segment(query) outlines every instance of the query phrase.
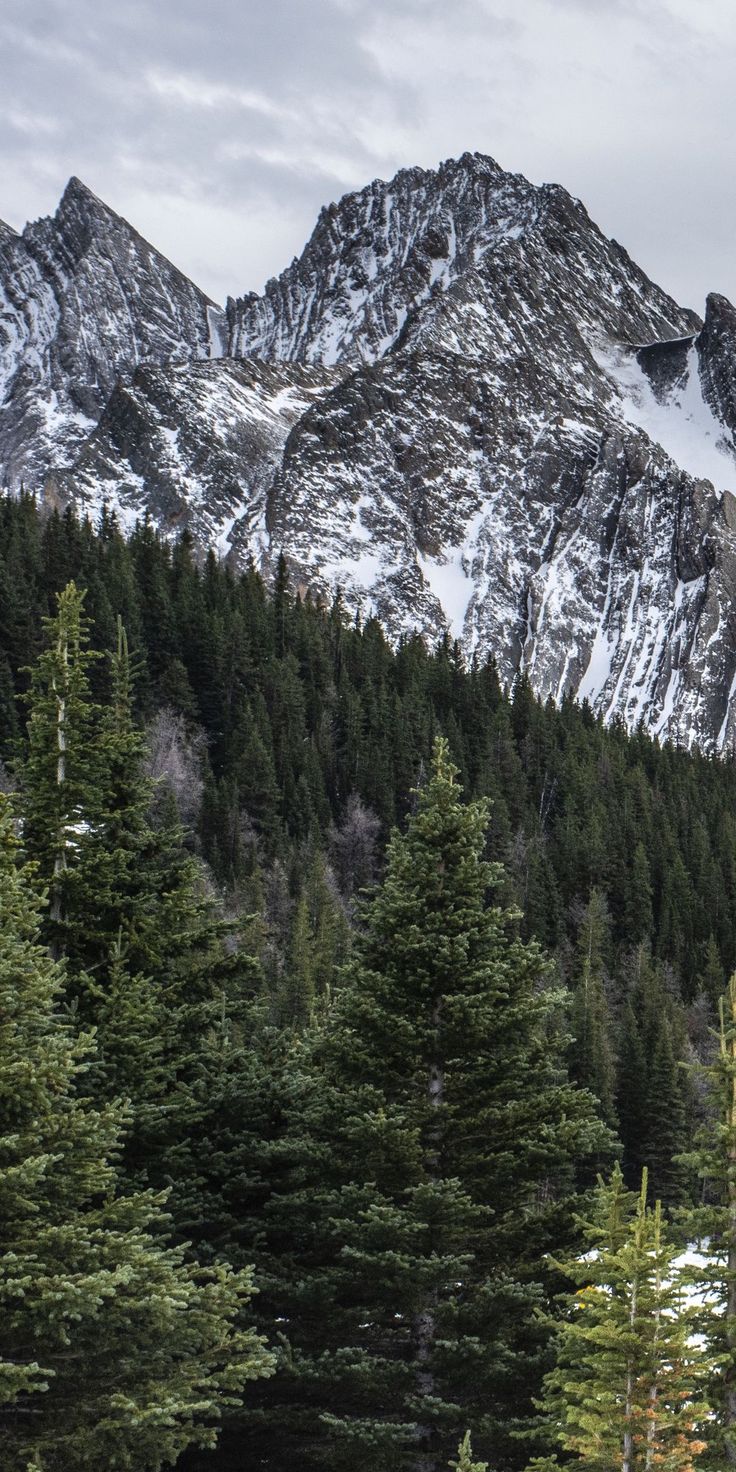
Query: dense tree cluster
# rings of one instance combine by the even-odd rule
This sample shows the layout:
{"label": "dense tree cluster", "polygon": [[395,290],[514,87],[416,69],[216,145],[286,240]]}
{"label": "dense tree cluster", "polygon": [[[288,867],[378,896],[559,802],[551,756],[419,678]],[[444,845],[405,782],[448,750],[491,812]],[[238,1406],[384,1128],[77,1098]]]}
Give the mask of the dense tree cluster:
{"label": "dense tree cluster", "polygon": [[[689,1468],[736,1457],[736,1208],[733,1197],[734,994],[713,1033],[725,976],[734,963],[736,768],[599,723],[585,707],[540,705],[523,679],[504,693],[492,662],[465,667],[455,646],[406,639],[393,649],[379,627],[291,594],[283,563],[269,594],[254,569],[237,578],[212,558],[198,568],[185,539],[169,548],[145,525],[126,541],[106,515],[97,531],[21,500],[0,502],[0,746],[6,791],[0,838],[0,1190],[3,1194],[0,1458],[17,1472],[164,1466],[227,1472],[244,1465],[386,1472],[558,1465]],[[676,1235],[713,1244],[699,1277],[700,1307],[684,1309]],[[711,1345],[708,1355],[692,1351],[695,1327]]]}

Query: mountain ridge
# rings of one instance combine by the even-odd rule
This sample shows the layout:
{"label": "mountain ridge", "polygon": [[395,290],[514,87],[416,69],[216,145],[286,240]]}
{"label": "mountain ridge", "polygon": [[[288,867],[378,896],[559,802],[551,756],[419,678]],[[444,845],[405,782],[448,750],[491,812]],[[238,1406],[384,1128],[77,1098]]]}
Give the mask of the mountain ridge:
{"label": "mountain ridge", "polygon": [[723,750],[736,740],[736,502],[736,310],[717,292],[708,296],[703,319],[664,293],[560,185],[535,186],[484,155],[467,153],[432,170],[405,169],[389,182],[377,180],[322,210],[303,252],[260,293],[228,298],[224,312],[77,179],[71,179],[55,216],[0,240],[0,468],[6,485],[30,480],[50,502],[97,514],[104,500],[128,523],[146,512],[167,536],[187,526],[202,551],[211,545],[237,567],[253,556],[268,576],[282,552],[299,587],[329,598],[339,585],[348,606],[379,613],[393,638],[417,627],[433,639],[448,631],[470,656],[494,655],[506,682],[524,669],[541,695],[578,694],[604,714],[707,749]]}

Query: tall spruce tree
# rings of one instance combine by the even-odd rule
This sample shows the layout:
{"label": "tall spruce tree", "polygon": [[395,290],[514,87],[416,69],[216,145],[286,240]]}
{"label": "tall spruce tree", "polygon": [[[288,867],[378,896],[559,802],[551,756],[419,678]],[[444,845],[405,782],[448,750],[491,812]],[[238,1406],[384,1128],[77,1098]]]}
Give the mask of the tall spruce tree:
{"label": "tall spruce tree", "polygon": [[[646,1170],[635,1206],[617,1166],[609,1184],[600,1183],[586,1235],[587,1253],[565,1264],[565,1272],[579,1286],[568,1299],[567,1312],[557,1330],[557,1365],[546,1377],[541,1408],[547,1413],[551,1442],[564,1453],[564,1463],[585,1472],[645,1472],[658,1467],[670,1472],[693,1472],[695,1460],[707,1450],[706,1438],[712,1417],[703,1391],[711,1368],[695,1333],[697,1309],[686,1301],[693,1279],[675,1262],[679,1249],[667,1239],[660,1203],[648,1208]],[[529,1472],[551,1472],[560,1465],[556,1455],[534,1459]]]}
{"label": "tall spruce tree", "polygon": [[32,670],[29,696],[28,749],[22,772],[25,799],[23,809],[24,843],[43,883],[48,886],[49,908],[43,924],[46,936],[56,956],[65,950],[68,913],[78,905],[77,885],[80,855],[84,853],[99,816],[99,757],[95,735],[99,709],[92,699],[89,670],[96,657],[89,649],[88,621],[84,614],[84,596],[71,581],[59,596],[57,617],[45,619],[45,647]]}
{"label": "tall spruce tree", "polygon": [[617,1121],[614,1103],[615,1067],[612,1046],[612,1026],[605,988],[604,949],[607,932],[607,915],[603,896],[594,889],[579,926],[577,940],[572,1015],[573,1046],[571,1056],[571,1074],[575,1081],[589,1089],[600,1102],[602,1117],[615,1128]]}
{"label": "tall spruce tree", "polygon": [[294,1464],[375,1472],[398,1468],[429,1472],[445,1465],[465,1426],[473,1424],[476,1443],[499,1470],[519,1462],[513,1431],[526,1424],[541,1374],[547,1334],[536,1312],[546,1295],[544,1254],[571,1236],[576,1164],[607,1147],[591,1096],[569,1085],[558,1016],[561,1001],[540,951],[515,939],[515,917],[493,906],[489,895],[502,879],[498,867],[483,862],[486,804],[464,805],[444,740],[437,742],[431,777],[419,793],[406,832],[391,839],[385,881],[368,907],[342,990],[320,1029],[297,1048],[283,1103],[291,1118],[292,1176],[264,1207],[260,1255],[261,1312],[282,1332],[281,1372],[243,1443],[268,1468]]}
{"label": "tall spruce tree", "polygon": [[96,1109],[82,1093],[94,1046],[90,1036],[73,1037],[58,1015],[64,973],[38,941],[40,907],[16,858],[16,844],[6,799],[0,798],[0,1317],[0,1463],[7,1472],[113,1472],[117,1469],[158,1469],[192,1443],[213,1446],[221,1408],[236,1403],[246,1381],[269,1372],[270,1362],[258,1337],[240,1321],[250,1293],[249,1276],[222,1267],[200,1270],[165,1243],[164,1199],[151,1194],[121,1195],[114,1164],[126,1115],[118,1106]]}
{"label": "tall spruce tree", "polygon": [[[127,1097],[132,1111],[124,1149],[124,1166],[139,1184],[174,1185],[170,1206],[175,1222],[192,1221],[189,1205],[198,1166],[181,1142],[195,1134],[202,1111],[209,1117],[206,1080],[212,1067],[212,1044],[242,1015],[245,996],[257,992],[261,981],[254,960],[237,948],[211,892],[201,865],[184,847],[182,831],[169,802],[155,814],[154,787],[144,772],[145,740],[133,716],[134,675],[124,629],[118,619],[116,646],[109,659],[109,696],[102,705],[92,701],[87,669],[99,656],[90,650],[82,596],[71,583],[60,597],[58,616],[47,624],[46,645],[33,670],[29,701],[29,755],[22,767],[21,814],[40,876],[60,898],[59,913],[49,939],[66,961],[67,995],[74,1001],[81,1024],[96,1026],[98,1046],[89,1079],[99,1098]],[[64,696],[64,770],[56,768],[60,669],[75,697]],[[60,811],[57,827],[66,846],[60,878],[57,849],[43,830],[44,814]],[[186,1163],[187,1179],[176,1176]]]}

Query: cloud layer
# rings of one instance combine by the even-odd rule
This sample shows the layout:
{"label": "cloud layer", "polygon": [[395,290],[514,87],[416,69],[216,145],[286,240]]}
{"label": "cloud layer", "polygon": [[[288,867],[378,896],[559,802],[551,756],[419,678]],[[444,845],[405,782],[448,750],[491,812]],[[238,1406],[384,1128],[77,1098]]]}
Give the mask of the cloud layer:
{"label": "cloud layer", "polygon": [[0,215],[15,227],[54,208],[67,178],[75,172],[216,298],[258,288],[300,250],[323,203],[407,164],[435,165],[443,158],[478,149],[538,182],[554,179],[581,197],[602,228],[617,237],[660,284],[699,310],[709,288],[736,298],[736,205],[731,180],[736,98],[736,7],[726,0],[570,0],[244,0],[137,0],[119,0],[109,8],[91,0],[9,0],[0,20]]}

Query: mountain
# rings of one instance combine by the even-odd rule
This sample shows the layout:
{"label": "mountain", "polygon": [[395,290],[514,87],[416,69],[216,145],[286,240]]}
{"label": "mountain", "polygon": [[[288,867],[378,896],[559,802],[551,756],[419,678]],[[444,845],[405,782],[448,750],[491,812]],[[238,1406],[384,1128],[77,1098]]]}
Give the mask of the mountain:
{"label": "mountain", "polygon": [[51,465],[66,463],[96,424],[119,377],[143,361],[158,363],[220,356],[224,314],[204,294],[78,180],[72,178],[53,217],[32,223],[20,235],[8,229],[0,232],[0,481],[12,485],[22,480],[37,487]]}
{"label": "mountain", "polygon": [[563,188],[533,185],[481,155],[468,154],[433,171],[403,170],[390,184],[379,180],[323,211],[303,254],[259,295],[230,299],[223,313],[76,180],[70,183],[54,219],[0,234],[0,461],[6,483],[42,486],[47,500],[97,512],[104,499],[129,523],[146,511],[167,535],[187,525],[200,549],[213,546],[237,566],[252,555],[268,574],[283,550],[298,586],[328,596],[339,584],[349,605],[378,612],[393,636],[418,627],[434,638],[447,630],[469,654],[495,655],[505,681],[524,669],[541,695],[578,694],[606,715],[706,749],[731,749],[736,731],[736,311],[723,296],[709,296],[703,321],[656,286]]}
{"label": "mountain", "polygon": [[475,357],[511,353],[542,344],[563,309],[576,326],[602,327],[618,338],[633,330],[641,342],[696,330],[700,324],[649,281],[615,242],[606,241],[578,202],[557,186],[533,187],[523,176],[506,174],[490,157],[467,153],[434,171],[404,170],[389,185],[380,180],[323,211],[301,258],[267,286],[263,295],[228,302],[229,352],[283,360],[355,365],[380,359],[393,349],[429,345]]}
{"label": "mountain", "polygon": [[91,515],[99,514],[104,501],[114,506],[121,524],[129,529],[147,513],[166,535],[187,527],[199,547],[211,547],[226,556],[236,525],[240,546],[260,557],[268,551],[264,522],[266,497],[292,427],[335,376],[328,370],[288,364],[267,364],[252,360],[219,359],[179,363],[142,364],[124,381],[117,382],[96,427],[83,442],[70,467],[47,475],[44,495],[53,504],[81,503]]}

